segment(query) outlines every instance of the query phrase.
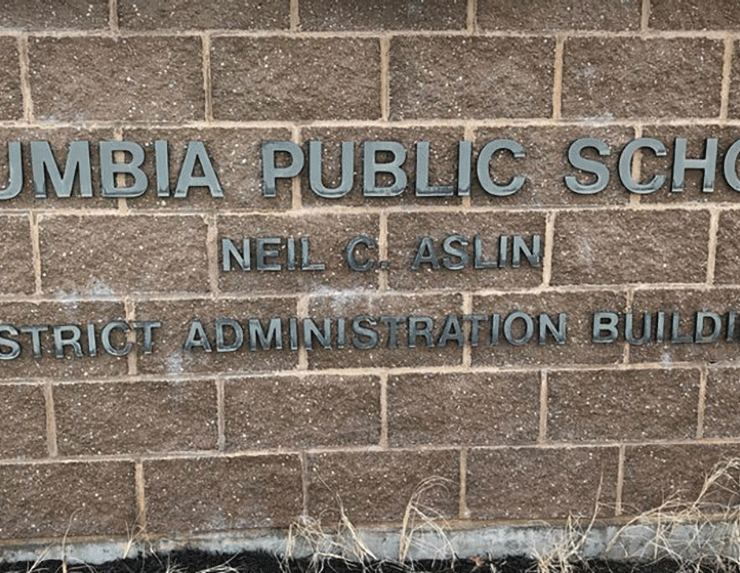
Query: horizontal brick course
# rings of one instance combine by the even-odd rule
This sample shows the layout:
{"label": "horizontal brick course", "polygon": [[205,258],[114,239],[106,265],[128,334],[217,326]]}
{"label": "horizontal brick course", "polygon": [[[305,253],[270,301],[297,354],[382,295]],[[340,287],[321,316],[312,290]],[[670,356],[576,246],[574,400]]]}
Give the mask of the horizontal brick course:
{"label": "horizontal brick course", "polygon": [[[109,302],[82,302],[74,300],[56,302],[28,303],[18,303],[6,302],[0,303],[0,324],[8,324],[18,329],[28,326],[44,326],[70,324],[77,325],[86,333],[86,324],[93,323],[96,330],[97,350],[98,356],[90,357],[90,347],[84,333],[80,341],[83,358],[75,357],[71,348],[64,347],[64,358],[56,358],[52,330],[40,333],[41,358],[34,359],[31,333],[21,333],[10,338],[17,341],[21,346],[21,353],[16,359],[3,361],[0,371],[0,379],[18,378],[25,380],[36,378],[65,379],[84,379],[109,376],[120,376],[127,372],[127,357],[115,357],[102,352],[100,345],[100,331],[108,321],[125,320],[125,311],[123,303]],[[110,339],[118,348],[124,342],[114,334]],[[9,349],[3,345],[3,353],[8,353]]]}
{"label": "horizontal brick course", "polygon": [[529,447],[525,448],[492,450],[474,449],[469,452],[467,462],[467,504],[472,519],[505,519],[562,518],[572,515],[592,516],[598,506],[598,515],[606,516],[614,513],[608,509],[615,501],[617,482],[618,447],[590,448],[566,448],[546,449]]}
{"label": "horizontal brick course", "polygon": [[549,117],[552,112],[552,88],[554,49],[554,41],[549,38],[521,38],[400,37],[391,39],[390,52],[390,118],[395,119],[459,118],[475,119],[509,117]]}
{"label": "horizontal brick course", "polygon": [[216,37],[212,40],[211,55],[214,118],[220,120],[261,120],[378,119],[380,115],[380,68],[379,41],[372,39],[333,38],[328,39],[258,38]]}
{"label": "horizontal brick course", "polygon": [[241,0],[222,0],[210,4],[205,8],[195,0],[167,0],[154,3],[143,2],[135,0],[121,0],[118,4],[118,24],[123,29],[159,31],[163,29],[189,30],[194,29],[238,29],[242,30],[265,29],[287,29],[289,25],[289,0],[249,0],[245,2]]}
{"label": "horizontal brick course", "polygon": [[187,458],[144,461],[145,494],[147,505],[147,527],[152,532],[193,532],[268,527],[286,527],[300,516],[302,495],[300,459],[297,455],[268,455],[212,458]]}
{"label": "horizontal brick course", "polygon": [[12,539],[57,536],[97,535],[125,537],[136,522],[136,508],[134,492],[134,466],[132,462],[118,461],[103,462],[49,463],[0,466],[0,504],[3,509],[3,519],[0,523],[0,539]]}
{"label": "horizontal brick course", "polygon": [[225,381],[225,433],[227,450],[248,450],[272,448],[299,448],[325,446],[377,445],[380,438],[380,385],[378,377],[364,376],[310,376],[305,378],[287,377],[246,378]]}
{"label": "horizontal brick course", "polygon": [[671,283],[703,283],[706,277],[709,236],[709,213],[705,211],[676,211],[644,212],[628,210],[606,214],[595,211],[558,213],[555,226],[552,281],[552,285],[579,284]]}
{"label": "horizontal brick course", "polygon": [[[634,329],[636,337],[641,335],[643,323],[643,313],[650,312],[652,339],[643,345],[630,345],[630,362],[659,362],[668,367],[675,362],[704,362],[737,361],[737,334],[735,340],[727,341],[728,312],[734,310],[738,315],[737,302],[739,293],[738,289],[726,289],[696,290],[692,289],[670,290],[649,289],[636,291],[632,308],[635,320]],[[721,318],[720,333],[717,341],[695,344],[670,341],[674,339],[682,339],[695,335],[695,314],[699,310],[717,312]],[[665,315],[663,334],[664,341],[656,341],[657,321],[657,311],[663,311]],[[673,312],[678,313],[678,327],[673,337]],[[709,319],[704,334],[709,335]],[[734,332],[737,333],[737,320]]]}
{"label": "horizontal brick course", "polygon": [[[219,262],[223,259],[221,240],[230,239],[242,253],[244,236],[251,238],[252,270],[244,272],[232,259],[232,271],[224,272],[220,263],[219,288],[225,292],[277,293],[312,292],[324,290],[376,290],[378,281],[377,271],[352,272],[345,259],[345,248],[354,237],[362,235],[374,238],[378,236],[379,217],[371,215],[344,215],[323,214],[314,216],[306,215],[299,217],[239,216],[221,217],[217,219],[219,234]],[[258,237],[269,237],[281,240],[281,245],[267,248],[278,251],[278,255],[267,259],[269,265],[280,265],[281,271],[261,271],[256,269],[256,242]],[[310,264],[315,265],[324,265],[324,270],[301,270],[302,252],[301,239],[308,239],[310,248]],[[295,238],[295,249],[298,270],[288,271],[287,241],[290,237]]]}
{"label": "horizontal brick course", "polygon": [[[296,316],[296,300],[292,298],[266,298],[266,299],[209,301],[205,300],[186,300],[137,303],[136,308],[137,320],[160,320],[164,325],[155,335],[155,352],[149,355],[142,354],[139,348],[138,364],[140,373],[174,376],[190,373],[210,374],[214,372],[242,372],[288,370],[294,369],[298,362],[298,352],[288,351],[287,330],[283,331],[283,349],[260,350],[254,353],[249,350],[248,336],[246,345],[236,352],[217,353],[214,322],[219,319],[230,318],[240,321],[242,328],[249,318],[258,318],[266,325],[266,319],[279,316],[285,318]],[[212,352],[207,352],[201,347],[195,347],[188,353],[184,347],[193,320],[200,320],[205,329]]]}
{"label": "horizontal brick course", "polygon": [[[697,412],[699,397],[700,374],[698,370],[604,370],[577,372],[567,371],[548,372],[547,438],[554,441],[588,441],[592,442],[661,439],[683,439],[695,437],[697,428]],[[605,416],[609,416],[609,422],[605,424]]]}
{"label": "horizontal brick course", "polygon": [[22,118],[23,114],[23,101],[21,91],[19,54],[16,39],[11,37],[2,37],[0,40],[0,73],[4,77],[0,90],[0,120],[14,120]]}
{"label": "horizontal brick course", "polygon": [[[624,513],[629,514],[645,511],[659,506],[668,500],[688,502],[696,501],[706,480],[716,465],[740,455],[740,448],[735,444],[720,445],[708,444],[693,444],[671,445],[652,444],[643,446],[627,447],[625,451],[622,506]],[[713,507],[724,507],[737,503],[736,485],[731,480],[731,474],[727,474],[723,479],[719,480],[702,500],[703,504],[717,504]]]}
{"label": "horizontal brick course", "polygon": [[215,383],[211,381],[174,381],[91,384],[64,384],[54,386],[54,397],[57,444],[60,455],[88,455],[142,453],[217,449],[217,400]]}
{"label": "horizontal brick course", "polygon": [[650,13],[648,24],[650,28],[662,30],[720,30],[737,29],[740,16],[740,6],[731,0],[718,0],[712,3],[711,7],[700,0],[651,0]]}
{"label": "horizontal brick course", "polygon": [[420,492],[426,484],[432,486],[422,493],[416,504],[431,508],[446,518],[457,516],[459,501],[459,452],[448,450],[432,451],[405,451],[343,452],[314,454],[308,455],[308,491],[309,515],[321,518],[322,523],[330,527],[339,523],[340,507],[352,524],[359,524],[393,520],[400,521],[407,505],[415,494]]}
{"label": "horizontal brick course", "polygon": [[3,406],[3,414],[0,418],[0,458],[34,458],[45,457],[48,453],[46,434],[46,426],[45,403],[42,387],[37,385],[22,385],[0,384],[0,402]]}
{"label": "horizontal brick course", "polygon": [[[492,180],[504,184],[516,176],[523,176],[527,178],[521,189],[509,196],[493,196],[485,192],[474,176],[471,195],[471,204],[501,207],[525,207],[534,208],[554,206],[578,206],[624,204],[629,201],[629,195],[620,185],[616,173],[619,149],[634,137],[634,129],[627,127],[574,127],[564,126],[530,127],[508,126],[492,128],[479,128],[475,130],[476,149],[480,151],[487,141],[510,138],[519,143],[525,150],[526,158],[515,158],[507,152],[497,153],[490,164],[489,170]],[[599,157],[595,150],[584,150],[583,157],[595,159],[608,166],[612,175],[606,188],[599,193],[587,195],[574,193],[565,186],[564,176],[572,175],[585,184],[593,182],[593,176],[582,174],[571,166],[567,158],[567,150],[572,142],[585,136],[603,139],[612,149],[612,159]]]}
{"label": "horizontal brick course", "polygon": [[[592,343],[591,313],[598,310],[604,311],[621,312],[626,308],[626,295],[618,291],[593,291],[588,292],[525,294],[508,294],[484,296],[473,296],[472,314],[491,316],[494,312],[500,315],[499,335],[498,344],[489,345],[490,335],[485,338],[481,334],[481,343],[471,349],[472,365],[521,366],[537,367],[547,364],[614,364],[622,361],[623,351],[620,344],[596,345]],[[506,317],[518,310],[532,317],[534,329],[533,336],[528,343],[519,346],[510,344],[504,339],[503,328]],[[539,344],[539,314],[547,314],[557,327],[559,313],[566,313],[566,344],[557,344],[549,334],[545,339],[545,344]],[[522,320],[517,318],[515,336],[522,336]]]}
{"label": "horizontal brick course", "polygon": [[740,396],[740,370],[733,368],[710,368],[707,377],[705,405],[703,424],[703,435],[707,438],[713,438],[736,437],[740,436],[740,420],[737,415],[737,403]]}
{"label": "horizontal brick course", "polygon": [[565,41],[563,61],[563,97],[562,108],[563,118],[602,119],[652,117],[715,117],[719,114],[723,47],[720,41],[706,39],[570,38]]}
{"label": "horizontal brick course", "polygon": [[0,259],[4,263],[0,267],[0,293],[19,293],[32,294],[35,289],[35,280],[31,239],[30,219],[26,216],[0,216]]}
{"label": "horizontal brick course", "polygon": [[169,217],[113,216],[71,217],[47,216],[39,219],[39,233],[42,273],[42,290],[58,295],[98,294],[123,296],[126,292],[150,292],[178,290],[186,292],[204,292],[208,290],[206,243],[207,227],[203,217],[193,216],[178,218]]}
{"label": "horizontal brick course", "polygon": [[[292,199],[290,181],[278,180],[276,198],[265,198],[261,191],[261,160],[260,149],[262,140],[289,140],[291,135],[288,129],[232,129],[210,128],[197,129],[175,128],[149,128],[135,129],[125,128],[122,139],[136,142],[145,148],[146,158],[142,168],[149,180],[149,190],[143,196],[126,201],[132,209],[181,210],[215,211],[232,210],[267,211],[282,211],[290,208]],[[175,198],[174,194],[187,145],[191,141],[202,141],[224,192],[221,198],[214,198],[207,187],[194,187],[190,189],[186,198]],[[155,189],[156,184],[154,143],[158,140],[165,140],[169,143],[168,147],[170,163],[170,198],[158,198]]]}
{"label": "horizontal brick course", "polygon": [[588,0],[575,3],[568,0],[526,0],[522,2],[512,3],[505,0],[477,0],[477,22],[481,29],[502,31],[513,30],[520,31],[601,30],[620,31],[638,29],[640,24],[641,1],[637,0],[629,0],[611,3],[604,3],[597,0]]}
{"label": "horizontal brick course", "polygon": [[[530,264],[522,255],[519,268],[512,267],[511,250],[514,239],[508,238],[507,261],[500,261],[497,268],[474,269],[474,236],[478,235],[482,241],[481,255],[486,261],[498,259],[500,235],[521,235],[528,247],[534,250],[532,235],[540,235],[541,255],[545,252],[545,215],[541,213],[433,213],[396,213],[388,215],[389,283],[390,288],[400,290],[439,289],[521,288],[537,286],[542,283],[542,255],[539,265]],[[443,242],[446,237],[456,234],[465,237],[469,244],[464,250],[468,253],[469,263],[459,271],[443,267],[443,258],[449,258],[452,264],[461,263],[459,257],[443,253]],[[439,262],[437,270],[425,262],[417,271],[412,268],[422,237],[432,238],[435,255]]]}
{"label": "horizontal brick course", "polygon": [[[309,189],[308,169],[304,169],[301,179],[301,201],[304,206],[332,206],[383,207],[391,205],[459,205],[463,199],[459,196],[447,197],[417,197],[415,193],[416,175],[416,144],[420,141],[430,142],[429,185],[457,186],[458,142],[465,139],[463,126],[426,128],[422,127],[401,128],[397,127],[374,127],[364,128],[350,127],[332,128],[310,127],[301,129],[301,137],[308,165],[308,141],[317,140],[322,143],[322,181],[327,188],[337,188],[341,181],[341,141],[355,142],[355,171],[353,188],[344,197],[331,199],[321,198]],[[407,154],[403,169],[407,175],[406,190],[394,197],[371,197],[363,195],[364,141],[394,141],[402,144]],[[394,183],[392,176],[380,173],[376,177],[376,185],[389,186]],[[390,154],[379,152],[377,156],[379,161],[390,161]]]}
{"label": "horizontal brick course", "polygon": [[388,3],[377,0],[302,0],[299,4],[300,28],[305,31],[326,30],[426,30],[463,29],[466,24],[466,0],[433,0],[420,3],[409,0],[404,0]]}
{"label": "horizontal brick course", "polygon": [[533,442],[537,439],[540,380],[538,373],[498,374],[466,373],[462,374],[408,374],[391,376],[388,381],[389,439],[392,446],[439,445],[463,444],[478,445],[509,444]]}
{"label": "horizontal brick course", "polygon": [[71,0],[51,6],[44,0],[28,0],[20,3],[14,0],[3,0],[0,4],[0,29],[15,29],[34,30],[57,29],[94,30],[108,27],[109,3],[105,0]]}
{"label": "horizontal brick course", "polygon": [[200,40],[192,37],[136,37],[115,39],[98,37],[89,38],[79,37],[58,38],[46,37],[29,39],[30,80],[36,118],[43,122],[81,122],[99,120],[150,121],[159,122],[204,119],[204,98]]}
{"label": "horizontal brick course", "polygon": [[[380,321],[375,327],[378,333],[378,343],[373,349],[357,349],[352,346],[351,319],[347,326],[348,344],[341,350],[316,348],[307,351],[309,367],[313,369],[322,368],[370,368],[379,366],[394,367],[461,365],[462,349],[455,342],[442,347],[429,347],[421,338],[414,349],[408,349],[408,327],[402,322],[398,323],[396,347],[389,346],[390,327]],[[307,315],[319,319],[326,317],[346,317],[369,316],[378,320],[383,317],[429,316],[436,320],[433,342],[438,340],[444,316],[448,314],[460,314],[462,310],[462,297],[456,294],[417,296],[380,295],[372,296],[332,294],[311,297]]]}

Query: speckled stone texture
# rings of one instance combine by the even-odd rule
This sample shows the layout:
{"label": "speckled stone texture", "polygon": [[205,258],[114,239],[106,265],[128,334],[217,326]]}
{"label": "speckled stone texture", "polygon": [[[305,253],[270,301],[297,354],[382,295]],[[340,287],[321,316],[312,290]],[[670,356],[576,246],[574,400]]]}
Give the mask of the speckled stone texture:
{"label": "speckled stone texture", "polygon": [[204,119],[204,98],[200,39],[189,37],[131,37],[127,38],[81,37],[35,37],[29,40],[30,80],[36,118],[43,123],[105,120],[166,122]]}
{"label": "speckled stone texture", "polygon": [[4,416],[0,416],[0,459],[27,458],[37,458],[46,456],[48,452],[46,436],[46,426],[45,403],[43,389],[40,385],[2,384],[0,388],[0,401],[3,405]]}
{"label": "speckled stone texture", "polygon": [[150,531],[169,532],[195,532],[264,527],[285,527],[298,518],[301,511],[301,465],[298,455],[265,455],[210,458],[177,458],[144,462],[145,490],[148,503],[147,523]]}
{"label": "speckled stone texture", "polygon": [[21,119],[23,115],[23,104],[20,81],[20,69],[19,56],[16,39],[9,37],[4,37],[0,39],[0,72],[4,78],[2,84],[0,84],[0,120],[12,120]]}

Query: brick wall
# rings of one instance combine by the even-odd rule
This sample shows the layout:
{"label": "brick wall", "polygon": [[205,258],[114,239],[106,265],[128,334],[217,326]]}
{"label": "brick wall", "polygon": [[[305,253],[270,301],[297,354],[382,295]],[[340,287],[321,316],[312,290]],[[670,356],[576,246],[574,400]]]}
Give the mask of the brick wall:
{"label": "brick wall", "polygon": [[[629,194],[616,178],[618,150],[635,137],[653,137],[665,143],[668,158],[638,153],[631,167],[634,178],[669,172],[675,138],[687,137],[691,156],[701,156],[704,138],[718,137],[721,157],[740,135],[739,5],[731,0],[625,0],[621,2],[509,0],[304,0],[132,1],[0,2],[0,186],[8,181],[7,141],[23,141],[25,178],[31,178],[28,141],[49,140],[61,164],[70,141],[134,140],[150,151],[155,140],[169,140],[173,182],[188,140],[204,141],[224,188],[223,200],[195,190],[186,200],[160,199],[151,190],[138,199],[103,199],[94,178],[95,196],[35,199],[30,188],[0,205],[0,324],[19,326],[159,320],[154,351],[76,358],[70,348],[55,359],[47,337],[39,359],[26,343],[19,358],[0,362],[0,538],[5,543],[63,537],[124,536],[138,526],[153,536],[285,526],[303,515],[336,519],[338,498],[355,524],[399,523],[411,494],[423,479],[438,475],[448,482],[424,499],[454,523],[564,518],[570,513],[590,514],[600,491],[600,517],[625,519],[658,503],[676,486],[693,496],[714,462],[740,453],[738,345],[725,339],[705,344],[594,344],[589,320],[594,311],[681,312],[685,322],[697,311],[729,312],[738,307],[739,195],[718,174],[715,193],[702,193],[700,173],[689,172],[684,193]],[[182,344],[192,319],[234,318],[507,314],[516,309],[535,315],[568,313],[568,342],[407,348],[332,348],[223,353],[185,352]],[[475,185],[469,196],[366,199],[356,187],[342,200],[324,200],[308,190],[306,175],[280,182],[275,199],[262,196],[260,146],[262,140],[323,141],[326,155],[325,179],[338,180],[339,141],[394,140],[408,146],[410,182],[414,173],[414,141],[431,141],[433,184],[455,179],[457,141],[472,140],[475,149],[496,138],[511,138],[526,147],[526,159],[496,158],[497,176],[527,175],[525,188],[508,197],[492,197]],[[542,264],[489,271],[410,270],[409,254],[424,234],[439,240],[447,234],[541,234],[545,243]],[[325,272],[224,273],[219,262],[221,238],[311,236],[313,255],[328,264]],[[567,146],[578,137],[598,137],[609,143],[611,182],[601,194],[577,195],[563,185]],[[339,256],[348,236],[374,236],[390,268],[351,273]],[[143,169],[153,178],[151,153]]]}

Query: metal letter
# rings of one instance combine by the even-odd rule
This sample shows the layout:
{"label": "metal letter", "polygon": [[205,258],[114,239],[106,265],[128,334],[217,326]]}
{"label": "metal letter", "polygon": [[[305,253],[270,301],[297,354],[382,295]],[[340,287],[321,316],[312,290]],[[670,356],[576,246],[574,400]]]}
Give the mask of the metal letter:
{"label": "metal letter", "polygon": [[535,267],[541,266],[541,235],[538,234],[531,237],[532,246],[531,251],[525,241],[520,235],[513,235],[512,256],[512,268],[518,268],[521,264],[522,253],[530,266]]}
{"label": "metal letter", "polygon": [[506,196],[514,194],[522,187],[526,180],[524,176],[515,176],[505,185],[498,185],[492,180],[489,170],[489,165],[494,153],[504,150],[510,151],[515,158],[524,158],[526,155],[524,148],[518,143],[510,139],[497,139],[486,144],[479,154],[477,164],[477,174],[479,182],[483,189],[491,195],[498,196]]}
{"label": "metal letter", "polygon": [[602,140],[597,138],[579,138],[570,145],[568,152],[568,159],[570,164],[575,168],[588,173],[592,173],[596,176],[596,180],[590,184],[586,184],[580,183],[576,177],[572,175],[568,175],[564,178],[566,186],[573,192],[584,195],[588,195],[597,193],[605,189],[609,182],[610,176],[608,168],[600,162],[584,158],[580,153],[587,148],[592,148],[596,149],[600,156],[609,156],[611,151],[610,147]]}
{"label": "metal letter", "polygon": [[16,197],[21,191],[23,187],[22,147],[20,141],[12,141],[8,143],[8,185],[4,188],[0,190],[0,200],[7,200]]}
{"label": "metal letter", "polygon": [[[140,168],[144,161],[145,155],[143,148],[137,143],[123,141],[101,141],[99,145],[102,193],[104,197],[132,198],[142,195],[147,190],[148,179],[145,173]],[[129,187],[116,187],[115,180],[115,173],[126,173],[133,176],[135,182]],[[114,163],[114,152],[128,152],[131,156],[131,162]]]}
{"label": "metal letter", "polygon": [[158,140],[154,142],[155,156],[155,167],[157,191],[157,197],[164,198],[170,196],[169,165],[169,160],[168,145],[167,141],[162,140]]}
{"label": "metal letter", "polygon": [[[233,319],[220,319],[215,321],[216,343],[216,351],[219,353],[234,352],[240,349],[243,343],[244,338],[243,333],[243,329],[239,322]],[[225,328],[230,328],[233,334],[233,340],[229,343],[226,342]]]}
{"label": "metal letter", "polygon": [[[217,198],[223,197],[223,191],[212,163],[202,141],[189,141],[187,147],[186,154],[181,167],[176,188],[174,195],[175,198],[187,198],[188,192],[191,187],[208,187],[212,197]],[[198,177],[194,175],[196,160],[200,163],[203,175]]]}
{"label": "metal letter", "polygon": [[154,329],[162,327],[162,322],[158,321],[134,321],[132,324],[133,328],[137,329],[142,328],[144,338],[142,348],[144,354],[151,354],[153,350],[153,335]]}
{"label": "metal letter", "polygon": [[81,197],[93,197],[89,145],[88,141],[74,141],[70,143],[63,177],[60,172],[49,143],[45,141],[32,141],[30,144],[32,169],[34,185],[34,194],[36,198],[46,198],[46,173],[50,176],[51,183],[57,197],[70,198],[76,177],[79,172],[80,192]]}
{"label": "metal letter", "polygon": [[266,334],[259,319],[249,319],[248,324],[250,350],[254,351],[257,350],[257,341],[259,341],[260,345],[263,350],[267,350],[274,346],[275,349],[282,350],[283,346],[282,335],[282,324],[280,318],[274,317],[268,321],[267,333]]}
{"label": "metal letter", "polygon": [[[443,242],[443,251],[447,254],[458,258],[458,262],[454,262],[450,257],[442,257],[442,265],[446,268],[452,270],[462,270],[468,265],[470,258],[468,252],[463,248],[470,244],[466,237],[459,235],[449,235]],[[457,248],[453,245],[456,243],[459,244],[461,248]]]}
{"label": "metal letter", "polygon": [[708,138],[705,142],[705,154],[704,158],[698,159],[687,159],[686,155],[687,151],[687,138],[676,138],[674,146],[674,153],[673,174],[671,192],[684,192],[684,185],[685,171],[688,169],[698,170],[703,170],[703,177],[702,192],[709,193],[714,191],[715,175],[717,156],[718,142],[717,138]]}
{"label": "metal letter", "polygon": [[432,318],[421,316],[408,316],[408,344],[409,348],[415,348],[417,338],[421,335],[425,340],[428,347],[434,347],[432,329],[434,324]]}
{"label": "metal letter", "polygon": [[238,249],[230,239],[222,238],[221,245],[222,271],[226,272],[233,270],[231,264],[232,256],[236,261],[236,263],[242,271],[247,271],[251,270],[250,241],[246,236],[242,241],[242,252],[240,253]]}
{"label": "metal letter", "polygon": [[456,314],[450,314],[445,317],[445,321],[443,325],[442,331],[437,342],[437,347],[445,347],[450,341],[455,342],[461,347],[464,345],[464,337],[459,318]]}
{"label": "metal letter", "polygon": [[472,142],[468,140],[459,141],[458,166],[458,196],[469,196],[471,191],[472,154]]}
{"label": "metal letter", "polygon": [[413,262],[412,263],[412,270],[418,270],[422,264],[429,264],[432,269],[439,269],[439,263],[437,259],[433,242],[430,237],[423,237],[420,242]]}
{"label": "metal letter", "polygon": [[425,141],[419,141],[416,145],[416,176],[415,195],[422,197],[433,197],[454,196],[454,190],[451,185],[429,186],[429,167],[430,143]]}
{"label": "metal letter", "polygon": [[641,336],[637,339],[634,335],[633,318],[633,312],[627,312],[625,318],[625,338],[628,343],[632,345],[642,345],[650,340],[651,332],[651,315],[648,311],[643,313],[643,324]]}
{"label": "metal letter", "polygon": [[740,178],[738,178],[736,166],[738,155],[740,155],[740,140],[736,140],[727,151],[724,162],[724,175],[727,183],[734,191],[740,191]]}
{"label": "metal letter", "polygon": [[313,350],[313,339],[316,338],[321,348],[327,349],[331,347],[332,338],[331,329],[331,319],[327,318],[323,319],[323,331],[318,327],[315,321],[311,318],[305,318],[303,322],[304,345],[307,350]]}
{"label": "metal letter", "polygon": [[616,341],[618,337],[618,333],[617,326],[619,321],[619,317],[618,313],[612,312],[594,312],[592,320],[592,342],[597,343],[610,343]]}
{"label": "metal letter", "polygon": [[192,352],[194,347],[201,347],[207,353],[212,353],[212,347],[201,321],[197,320],[192,321],[183,349],[187,352]]}
{"label": "metal letter", "polygon": [[50,327],[43,325],[32,325],[34,326],[21,327],[19,332],[30,333],[32,342],[32,348],[35,360],[42,357],[42,348],[40,336],[40,332],[47,332]]}
{"label": "metal letter", "polygon": [[[503,325],[504,337],[510,344],[518,346],[524,345],[532,338],[534,331],[534,324],[532,318],[527,314],[521,311],[516,311],[509,314],[506,318]],[[523,334],[520,338],[516,338],[513,332],[513,324],[518,318],[524,322],[525,329]]]}
{"label": "metal letter", "polygon": [[281,271],[281,265],[276,263],[267,263],[267,257],[276,257],[279,255],[279,251],[275,249],[269,249],[265,248],[266,245],[281,246],[281,239],[278,237],[258,237],[256,241],[256,271]]}
{"label": "metal letter", "polygon": [[132,342],[128,340],[126,342],[122,348],[115,348],[111,341],[111,332],[115,329],[122,330],[126,335],[130,330],[130,329],[127,323],[122,321],[114,321],[105,325],[101,333],[101,342],[104,349],[108,354],[119,357],[128,355],[132,348]]}
{"label": "metal letter", "polygon": [[566,341],[566,317],[565,313],[558,313],[558,324],[556,328],[550,317],[546,314],[540,314],[538,318],[539,322],[539,344],[542,345],[546,344],[547,334],[550,333],[558,345],[563,345]]}
{"label": "metal letter", "polygon": [[[720,334],[722,321],[720,317],[717,313],[709,311],[700,311],[696,313],[695,335],[694,339],[695,343],[706,343],[718,341]],[[707,336],[704,335],[704,323],[705,319],[710,319],[713,324],[711,333]]]}
{"label": "metal letter", "polygon": [[324,186],[322,178],[322,145],[320,141],[314,140],[309,141],[309,185],[311,190],[317,195],[324,198],[333,199],[341,198],[351,190],[354,184],[354,159],[355,147],[354,142],[348,141],[341,142],[341,179],[339,185],[333,189],[328,188]]}
{"label": "metal letter", "polygon": [[[290,141],[263,141],[261,146],[262,162],[262,185],[264,197],[276,197],[276,180],[279,178],[291,178],[299,174],[303,168],[304,164],[304,155],[302,150],[298,144]],[[276,154],[279,152],[284,152],[289,154],[291,158],[290,164],[284,167],[276,167]]]}
{"label": "metal letter", "polygon": [[659,189],[663,184],[665,180],[665,175],[656,175],[650,182],[645,184],[634,181],[631,174],[632,159],[635,152],[640,149],[645,148],[651,149],[657,156],[661,157],[667,154],[666,148],[659,140],[651,138],[638,138],[628,143],[622,151],[619,161],[619,174],[622,185],[632,193],[641,194],[649,194]]}
{"label": "metal letter", "polygon": [[[406,158],[406,151],[400,143],[387,141],[368,141],[363,144],[364,161],[363,166],[363,195],[371,197],[391,197],[399,195],[403,192],[407,184],[407,176],[402,166]],[[376,176],[379,172],[391,174],[394,178],[393,184],[388,187],[376,187]],[[389,152],[394,156],[390,162],[382,163],[377,163],[377,152]]]}
{"label": "metal letter", "polygon": [[[17,341],[0,336],[0,347],[10,348],[8,352],[0,352],[0,360],[11,360],[17,358],[21,352],[21,346]],[[17,329],[10,325],[2,324],[4,325],[0,325],[0,334],[7,334],[11,336],[18,336],[19,333]]]}
{"label": "metal letter", "polygon": [[[65,356],[64,349],[65,346],[71,346],[76,357],[83,358],[83,353],[81,345],[79,341],[81,336],[81,331],[79,327],[75,325],[60,325],[53,327],[53,337],[55,348],[55,357],[62,360]],[[65,338],[63,334],[70,334],[69,338]]]}
{"label": "metal letter", "polygon": [[378,334],[376,330],[367,326],[363,326],[364,323],[374,327],[377,323],[372,316],[355,316],[352,321],[352,329],[353,333],[352,342],[353,346],[358,349],[371,349],[376,347],[378,343]]}
{"label": "metal letter", "polygon": [[360,235],[351,239],[344,250],[345,260],[352,271],[364,272],[372,270],[375,267],[376,263],[375,259],[367,258],[362,262],[358,262],[355,256],[355,250],[359,245],[363,245],[367,249],[377,249],[377,242],[372,238],[365,235]]}

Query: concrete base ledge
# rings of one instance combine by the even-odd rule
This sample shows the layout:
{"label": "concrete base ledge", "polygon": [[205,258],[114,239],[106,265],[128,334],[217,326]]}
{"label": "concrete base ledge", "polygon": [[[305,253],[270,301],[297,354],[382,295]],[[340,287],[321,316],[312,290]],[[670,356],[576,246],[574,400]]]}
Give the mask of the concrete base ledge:
{"label": "concrete base ledge", "polygon": [[315,555],[337,555],[353,560],[368,558],[395,560],[404,555],[407,560],[465,558],[479,555],[493,558],[521,554],[547,561],[603,557],[616,560],[648,560],[669,556],[694,561],[720,556],[740,560],[740,526],[736,522],[678,523],[663,522],[626,525],[594,525],[588,528],[545,525],[504,525],[465,529],[415,531],[411,536],[398,529],[361,529],[330,533],[296,534],[286,530],[213,534],[179,539],[162,539],[142,541],[116,540],[39,544],[0,548],[0,560],[8,562],[65,559],[70,563],[97,564],[126,557],[135,557],[147,552],[166,552],[186,548],[228,553],[255,550],[262,550],[295,557]]}

